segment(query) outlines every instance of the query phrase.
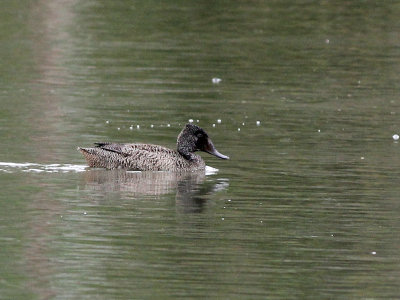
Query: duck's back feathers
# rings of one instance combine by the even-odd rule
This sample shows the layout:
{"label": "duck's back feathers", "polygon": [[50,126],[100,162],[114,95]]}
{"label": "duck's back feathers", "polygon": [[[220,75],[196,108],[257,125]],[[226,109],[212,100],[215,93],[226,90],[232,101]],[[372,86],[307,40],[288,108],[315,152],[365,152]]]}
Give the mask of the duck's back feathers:
{"label": "duck's back feathers", "polygon": [[85,157],[90,167],[97,167],[111,169],[123,168],[123,169],[147,171],[147,170],[158,171],[191,171],[199,169],[204,169],[205,164],[201,157],[196,155],[194,161],[189,161],[176,151],[161,146],[149,144],[127,144],[105,143],[96,143],[96,147],[92,148],[78,148]]}

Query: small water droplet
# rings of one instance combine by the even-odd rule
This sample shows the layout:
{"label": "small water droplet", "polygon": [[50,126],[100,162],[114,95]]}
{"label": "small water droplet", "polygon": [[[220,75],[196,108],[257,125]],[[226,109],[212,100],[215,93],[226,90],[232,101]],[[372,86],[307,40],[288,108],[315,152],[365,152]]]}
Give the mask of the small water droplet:
{"label": "small water droplet", "polygon": [[217,84],[221,82],[223,80],[219,78],[214,77],[216,78],[212,78],[212,83]]}

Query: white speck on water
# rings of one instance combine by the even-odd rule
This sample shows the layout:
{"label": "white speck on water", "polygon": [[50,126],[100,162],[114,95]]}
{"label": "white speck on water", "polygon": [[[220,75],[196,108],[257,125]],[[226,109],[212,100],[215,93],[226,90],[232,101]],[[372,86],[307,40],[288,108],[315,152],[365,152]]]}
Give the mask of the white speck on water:
{"label": "white speck on water", "polygon": [[223,221],[224,219],[222,216],[221,220]]}
{"label": "white speck on water", "polygon": [[231,202],[233,200],[229,199],[228,198],[228,202]]}
{"label": "white speck on water", "polygon": [[256,125],[259,126],[260,126],[261,122],[260,121],[256,121]]}
{"label": "white speck on water", "polygon": [[394,138],[392,139],[396,141],[399,140],[399,135],[397,134],[394,134],[392,137]]}
{"label": "white speck on water", "polygon": [[140,125],[137,125],[136,128],[139,129],[140,129]]}
{"label": "white speck on water", "polygon": [[245,123],[243,121],[242,126],[245,126]]}
{"label": "white speck on water", "polygon": [[132,125],[128,128],[131,130],[133,130],[133,126]]}
{"label": "white speck on water", "polygon": [[218,119],[217,122],[218,123],[220,124],[222,121],[221,119]]}
{"label": "white speck on water", "polygon": [[364,160],[366,158],[362,156],[361,159],[362,160]]}
{"label": "white speck on water", "polygon": [[212,83],[217,84],[221,82],[223,80],[219,78],[214,77],[216,78],[212,78]]}
{"label": "white speck on water", "polygon": [[218,173],[219,170],[215,168],[208,166],[206,166],[205,170],[205,174],[206,176],[210,175],[214,175]]}
{"label": "white speck on water", "polygon": [[217,126],[214,124],[216,123],[212,124],[213,127]]}
{"label": "white speck on water", "polygon": [[106,120],[106,124],[109,124],[109,120]]}
{"label": "white speck on water", "polygon": [[155,125],[151,124],[150,127],[153,128],[154,126]]}
{"label": "white speck on water", "polygon": [[330,42],[329,38],[328,40],[327,38],[325,41],[326,44],[329,44]]}
{"label": "white speck on water", "polygon": [[167,124],[167,127],[170,127],[170,124]]}
{"label": "white speck on water", "polygon": [[188,119],[189,123],[193,123],[193,119],[189,119],[189,121]]}
{"label": "white speck on water", "polygon": [[197,118],[196,122],[199,123],[199,120]]}
{"label": "white speck on water", "polygon": [[82,214],[87,215],[87,212],[86,211]]}
{"label": "white speck on water", "polygon": [[240,131],[242,129],[239,128],[236,130]]}
{"label": "white speck on water", "polygon": [[120,127],[118,127],[117,129],[119,132],[120,128]]}
{"label": "white speck on water", "polygon": [[260,222],[261,223],[263,223],[262,219]]}
{"label": "white speck on water", "polygon": [[372,255],[376,255],[376,252],[374,251],[371,252]]}
{"label": "white speck on water", "polygon": [[318,132],[321,132],[320,128],[319,130],[318,128]]}

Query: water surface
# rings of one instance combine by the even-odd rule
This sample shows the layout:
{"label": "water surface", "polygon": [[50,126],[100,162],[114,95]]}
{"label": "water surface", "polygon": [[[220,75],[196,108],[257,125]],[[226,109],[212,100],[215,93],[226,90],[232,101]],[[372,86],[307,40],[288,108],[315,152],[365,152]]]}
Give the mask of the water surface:
{"label": "water surface", "polygon": [[[205,299],[334,299],[397,298],[400,292],[399,145],[391,136],[400,132],[398,117],[400,113],[399,90],[400,75],[399,5],[392,2],[339,2],[253,1],[248,3],[181,1],[170,3],[91,0],[87,1],[20,1],[6,3],[1,11],[0,152],[0,242],[0,298],[9,299]],[[131,172],[88,169],[76,147],[103,141],[148,142],[174,148],[177,134],[189,119],[207,131],[218,150],[232,158],[227,162],[202,153],[208,166],[219,170],[212,173],[174,174],[162,172]]]}

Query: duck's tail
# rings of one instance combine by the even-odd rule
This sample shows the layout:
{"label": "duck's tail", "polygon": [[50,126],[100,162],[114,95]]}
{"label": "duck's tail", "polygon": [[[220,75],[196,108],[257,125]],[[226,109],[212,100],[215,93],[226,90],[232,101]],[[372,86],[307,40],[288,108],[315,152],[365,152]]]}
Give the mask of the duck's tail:
{"label": "duck's tail", "polygon": [[96,149],[94,148],[87,148],[77,147],[77,150],[81,152],[85,158],[87,162],[90,167],[98,167],[99,158],[96,152]]}

